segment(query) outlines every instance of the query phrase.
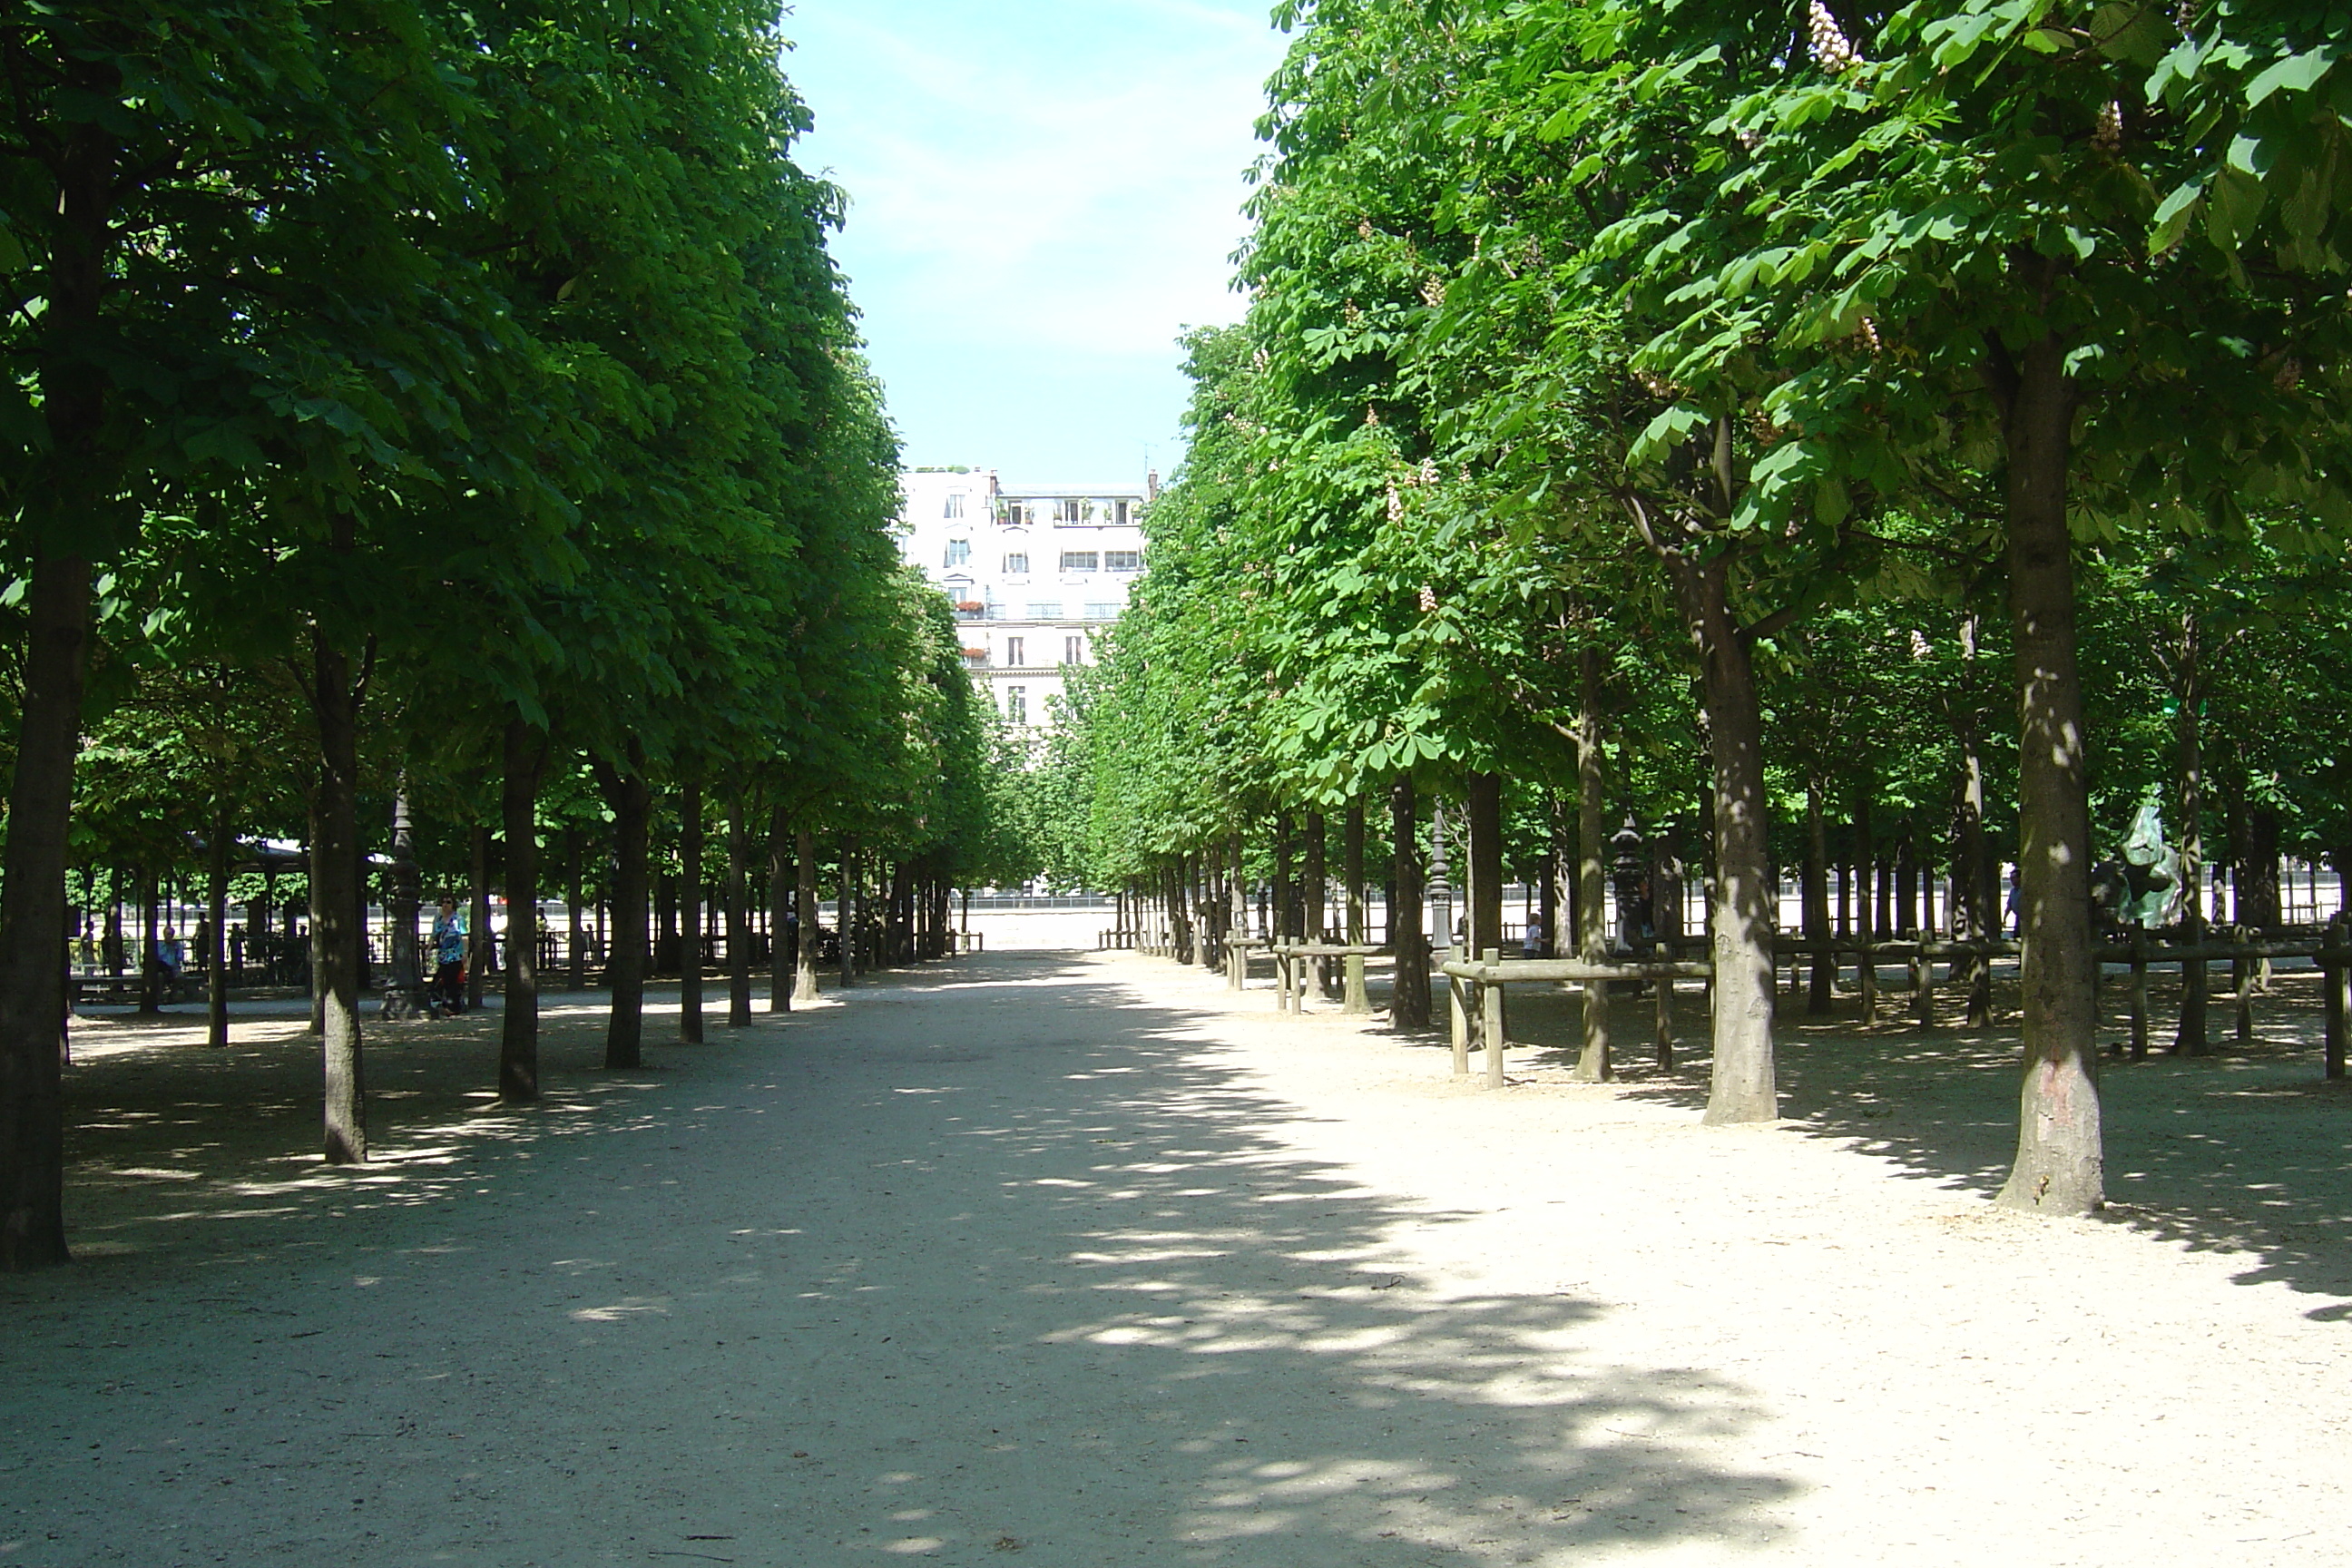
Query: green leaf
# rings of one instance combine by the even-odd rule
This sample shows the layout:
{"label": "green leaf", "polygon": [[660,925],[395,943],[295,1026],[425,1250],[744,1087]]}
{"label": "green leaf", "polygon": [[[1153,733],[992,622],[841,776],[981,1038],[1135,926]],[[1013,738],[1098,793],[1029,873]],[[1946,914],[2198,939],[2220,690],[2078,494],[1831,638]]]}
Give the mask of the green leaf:
{"label": "green leaf", "polygon": [[1663,411],[1654,417],[1629,447],[1626,458],[1629,464],[1638,464],[1660,455],[1712,424],[1712,417],[1704,411],[1683,405],[1676,405]]}
{"label": "green leaf", "polygon": [[2245,89],[2246,107],[2254,108],[2281,89],[2299,92],[2310,91],[2328,72],[2335,62],[2335,55],[2326,45],[2279,60],[2258,75]]}
{"label": "green leaf", "polygon": [[2157,209],[2151,220],[2147,243],[2148,253],[2151,258],[2163,256],[2173,249],[2194,217],[2198,204],[2204,193],[2205,183],[2201,178],[2185,183],[2174,190]]}
{"label": "green leaf", "polygon": [[1835,528],[1850,515],[1852,510],[1851,500],[1843,479],[1835,475],[1824,475],[1815,482],[1815,508],[1818,520],[1824,527]]}

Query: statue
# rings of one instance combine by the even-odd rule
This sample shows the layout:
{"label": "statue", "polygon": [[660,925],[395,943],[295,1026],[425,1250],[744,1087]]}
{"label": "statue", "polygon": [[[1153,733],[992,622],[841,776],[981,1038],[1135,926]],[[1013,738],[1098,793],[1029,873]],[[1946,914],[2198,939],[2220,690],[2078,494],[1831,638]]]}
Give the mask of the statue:
{"label": "statue", "polygon": [[2179,853],[2166,844],[2158,796],[2152,790],[2142,801],[2120,852],[2119,861],[2107,861],[2094,868],[2092,891],[2095,907],[2113,923],[2147,929],[2164,925],[2181,881]]}

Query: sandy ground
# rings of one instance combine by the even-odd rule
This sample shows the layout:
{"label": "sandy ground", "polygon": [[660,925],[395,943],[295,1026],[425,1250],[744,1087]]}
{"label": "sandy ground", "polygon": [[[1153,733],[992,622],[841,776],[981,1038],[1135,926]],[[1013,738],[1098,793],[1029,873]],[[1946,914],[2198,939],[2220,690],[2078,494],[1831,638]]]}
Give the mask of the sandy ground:
{"label": "sandy ground", "polygon": [[[2121,1064],[2107,1078],[2114,1216],[2052,1223],[1990,1208],[2015,1111],[2003,1038],[1791,1023],[1782,1054],[1790,1120],[1775,1129],[1702,1130],[1703,1059],[1606,1088],[1567,1084],[1557,1052],[1520,1050],[1502,1094],[1454,1083],[1442,1040],[1402,1040],[1137,955],[1015,952],[961,960],[605,1074],[590,1003],[551,1008],[545,1103],[514,1113],[489,1100],[494,1019],[375,1027],[369,1047],[377,1163],[336,1172],[315,1162],[315,1057],[296,1019],[252,1020],[225,1056],[193,1046],[190,1023],[86,1025],[71,1081],[75,1268],[1,1281],[0,1563],[860,1563],[902,1557],[1065,1565],[1785,1563],[2286,1564],[2352,1562],[2349,1095],[2318,1083],[2306,994],[2266,1006],[2258,1045],[2210,1060]],[[1514,1013],[1514,1036],[1566,1040],[1566,1004],[1541,998]]]}

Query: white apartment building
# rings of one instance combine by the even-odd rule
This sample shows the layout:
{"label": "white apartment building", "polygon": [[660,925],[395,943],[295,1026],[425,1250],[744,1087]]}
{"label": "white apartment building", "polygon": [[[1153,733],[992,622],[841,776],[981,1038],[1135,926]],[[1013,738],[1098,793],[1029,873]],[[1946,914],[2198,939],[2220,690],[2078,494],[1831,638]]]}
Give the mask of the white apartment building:
{"label": "white apartment building", "polygon": [[902,473],[901,551],[945,591],[955,606],[966,664],[1000,712],[1015,723],[1041,727],[1050,722],[1050,700],[1062,691],[1066,667],[1092,662],[1094,633],[1118,615],[1143,564],[1142,508],[1157,490],[1156,475],[1141,486],[1006,486],[992,469],[919,469]]}

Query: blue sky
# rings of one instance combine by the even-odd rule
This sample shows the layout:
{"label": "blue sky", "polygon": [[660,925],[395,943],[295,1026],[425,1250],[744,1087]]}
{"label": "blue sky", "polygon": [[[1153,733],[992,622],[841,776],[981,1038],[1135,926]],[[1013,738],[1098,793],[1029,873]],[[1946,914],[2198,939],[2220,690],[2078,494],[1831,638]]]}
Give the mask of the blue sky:
{"label": "blue sky", "polygon": [[1263,92],[1284,43],[1267,21],[1271,0],[796,0],[786,18],[786,68],[818,119],[797,157],[848,191],[849,222],[835,244],[910,464],[994,466],[1012,482],[1139,481],[1149,456],[1164,476],[1181,455],[1179,420],[1186,392],[1173,340],[1184,326],[1237,320],[1243,301],[1227,289]]}

